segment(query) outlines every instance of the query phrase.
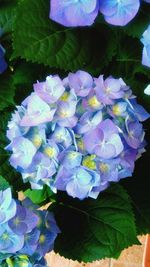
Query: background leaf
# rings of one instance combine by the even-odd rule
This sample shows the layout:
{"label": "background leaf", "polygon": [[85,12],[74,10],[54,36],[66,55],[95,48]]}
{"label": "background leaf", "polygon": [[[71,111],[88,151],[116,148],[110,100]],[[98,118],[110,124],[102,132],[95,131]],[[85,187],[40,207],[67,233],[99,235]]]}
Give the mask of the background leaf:
{"label": "background leaf", "polygon": [[0,96],[0,111],[1,111],[7,107],[9,106],[13,106],[15,105],[14,100],[15,90],[15,86],[13,85],[13,81],[11,76],[9,77],[5,75],[3,75],[3,76],[0,80],[0,93],[1,91]]}
{"label": "background leaf", "polygon": [[130,196],[132,200],[132,204],[133,206],[136,219],[136,223],[137,229],[138,234],[145,234],[150,233],[150,193],[149,195],[150,187],[149,171],[150,155],[150,126],[149,121],[143,125],[146,130],[146,138],[147,144],[146,151],[142,156],[136,163],[135,170],[132,178],[122,180],[122,184],[127,191]]}
{"label": "background leaf", "polygon": [[79,29],[65,28],[60,26],[49,19],[49,0],[41,1],[43,0],[23,0],[18,7],[14,28],[14,38],[13,45],[14,49],[13,58],[20,57],[29,61],[40,63],[53,67],[73,71],[81,68],[84,69],[89,70],[93,73],[98,72],[112,57],[114,55],[116,46],[115,37],[112,31],[107,26],[88,28],[77,28]]}
{"label": "background leaf", "polygon": [[50,189],[48,186],[44,186],[42,190],[34,190],[28,189],[24,192],[25,196],[31,199],[33,203],[37,204],[41,204],[42,205],[46,199],[48,201],[49,198],[54,194]]}
{"label": "background leaf", "polygon": [[117,257],[121,251],[132,244],[139,244],[139,243],[136,237],[136,233],[134,221],[134,217],[132,211],[130,201],[127,194],[121,186],[114,184],[109,189],[102,193],[100,195],[96,200],[89,199],[84,201],[74,200],[72,198],[66,197],[60,191],[59,198],[56,203],[51,205],[50,208],[54,213],[58,224],[62,232],[57,238],[55,246],[55,251],[68,258],[86,262],[107,257]]}
{"label": "background leaf", "polygon": [[6,0],[4,1],[0,1],[0,28],[2,28],[3,32],[6,33],[11,32],[12,30],[15,14],[15,9],[17,4],[17,0],[6,1]]}

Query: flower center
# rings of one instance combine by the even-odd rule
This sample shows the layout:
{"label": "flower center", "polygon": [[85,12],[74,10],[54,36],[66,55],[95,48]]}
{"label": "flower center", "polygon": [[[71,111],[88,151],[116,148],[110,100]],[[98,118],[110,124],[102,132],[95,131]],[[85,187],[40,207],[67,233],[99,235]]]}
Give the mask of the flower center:
{"label": "flower center", "polygon": [[40,244],[44,243],[46,239],[45,235],[40,235],[40,236],[39,240]]}
{"label": "flower center", "polygon": [[64,92],[64,93],[60,98],[60,100],[66,102],[67,101],[69,97],[69,93],[68,92]]}
{"label": "flower center", "polygon": [[38,135],[36,135],[34,136],[32,141],[35,146],[35,147],[39,147],[40,146],[42,142],[42,138]]}
{"label": "flower center", "polygon": [[56,151],[55,148],[49,147],[48,147],[44,149],[44,154],[51,158],[52,158],[56,155]]}
{"label": "flower center", "polygon": [[102,171],[104,173],[108,172],[109,168],[108,164],[104,163],[100,163],[99,166],[100,171]]}
{"label": "flower center", "polygon": [[88,100],[89,107],[90,106],[94,108],[98,108],[101,104],[98,100],[96,96],[94,96],[92,97]]}
{"label": "flower center", "polygon": [[88,156],[83,159],[82,164],[84,166],[90,169],[94,169],[92,170],[96,169],[96,164],[94,160],[93,159],[97,156],[95,155],[90,155],[92,156]]}

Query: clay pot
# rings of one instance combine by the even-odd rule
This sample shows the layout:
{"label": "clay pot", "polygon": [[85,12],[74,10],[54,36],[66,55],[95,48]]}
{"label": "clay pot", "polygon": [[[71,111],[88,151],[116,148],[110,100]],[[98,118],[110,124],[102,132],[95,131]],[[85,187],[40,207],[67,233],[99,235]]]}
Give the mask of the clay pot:
{"label": "clay pot", "polygon": [[146,242],[145,251],[144,252],[143,267],[150,267],[150,233],[148,236],[147,234]]}

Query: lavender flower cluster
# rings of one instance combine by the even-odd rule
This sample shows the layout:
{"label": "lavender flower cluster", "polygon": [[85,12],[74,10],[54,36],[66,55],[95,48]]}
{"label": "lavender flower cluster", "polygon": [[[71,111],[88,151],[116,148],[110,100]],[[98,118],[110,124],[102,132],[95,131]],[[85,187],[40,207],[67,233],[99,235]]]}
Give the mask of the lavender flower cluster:
{"label": "lavender flower cluster", "polygon": [[56,224],[53,214],[47,211],[40,211],[29,199],[25,199],[22,203],[13,199],[12,198],[11,189],[9,188],[3,191],[0,191],[0,262],[1,266],[10,266],[16,267],[20,266],[31,267],[40,267],[44,266],[46,267],[46,263],[44,259],[45,254],[53,249],[54,242],[57,235],[60,232]]}
{"label": "lavender flower cluster", "polygon": [[102,74],[97,78],[93,78],[89,73],[82,71],[78,71],[75,73],[71,73],[65,78],[62,81],[59,76],[48,76],[44,82],[37,82],[34,86],[34,92],[23,101],[12,116],[11,120],[8,124],[7,138],[12,142],[5,148],[13,153],[10,158],[10,164],[18,171],[22,174],[24,182],[29,181],[33,189],[41,189],[45,183],[55,192],[59,190],[67,191],[70,196],[82,199],[88,197],[97,198],[99,193],[109,186],[109,182],[118,182],[120,179],[131,176],[134,169],[135,160],[143,153],[145,144],[144,137],[145,134],[141,122],[149,118],[149,114],[137,103],[136,99],[131,90],[120,77],[118,80],[110,76],[105,80]]}
{"label": "lavender flower cluster", "polygon": [[[94,23],[95,18],[97,17],[99,11],[104,15],[104,19],[109,23],[113,25],[125,26],[127,24],[134,18],[138,11],[140,7],[140,0],[68,0],[50,0],[50,6],[51,4],[50,13],[50,18],[55,21],[65,26],[71,27],[80,26],[88,26]],[[150,0],[144,0],[145,2],[150,3]]]}

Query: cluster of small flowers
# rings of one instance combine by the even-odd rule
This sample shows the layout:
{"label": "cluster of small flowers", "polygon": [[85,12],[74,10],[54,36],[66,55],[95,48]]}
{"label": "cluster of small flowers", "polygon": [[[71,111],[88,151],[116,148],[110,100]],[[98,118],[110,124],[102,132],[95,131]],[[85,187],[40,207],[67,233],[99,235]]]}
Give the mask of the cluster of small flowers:
{"label": "cluster of small flowers", "polygon": [[0,262],[1,266],[17,267],[21,266],[30,267],[47,266],[44,259],[45,254],[53,249],[54,242],[57,235],[60,232],[56,224],[53,214],[47,211],[40,211],[28,198],[21,202],[12,199],[11,189],[9,188],[3,191],[0,191]]}
{"label": "cluster of small flowers", "polygon": [[18,171],[22,174],[24,182],[29,181],[33,189],[41,189],[45,183],[55,192],[58,190],[66,191],[70,196],[82,199],[89,197],[96,198],[101,191],[108,187],[110,181],[117,182],[122,178],[131,176],[134,169],[135,160],[144,152],[145,143],[143,125],[138,121],[143,121],[149,118],[149,114],[136,102],[136,98],[130,89],[121,78],[117,79],[110,76],[106,79],[101,75],[97,78],[93,78],[89,73],[82,71],[78,71],[75,73],[71,73],[65,78],[62,81],[59,76],[48,76],[44,82],[37,82],[34,86],[34,92],[24,100],[13,115],[11,120],[8,124],[7,136],[11,142],[6,149],[12,152],[10,159],[10,164]]}
{"label": "cluster of small flowers", "polygon": [[[95,19],[97,17],[99,10],[103,14],[106,21],[107,22],[113,25],[125,26],[127,24],[134,18],[138,11],[140,7],[140,0],[68,0],[50,0],[51,5],[50,12],[50,18],[55,21],[65,26],[71,27],[80,26],[87,26],[93,24]],[[150,0],[144,0],[145,2],[150,3]]]}

